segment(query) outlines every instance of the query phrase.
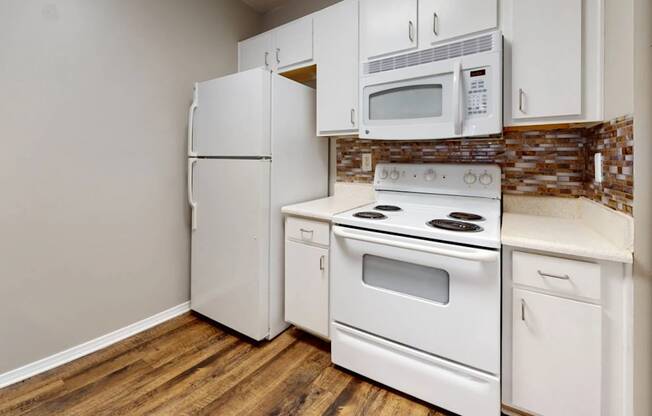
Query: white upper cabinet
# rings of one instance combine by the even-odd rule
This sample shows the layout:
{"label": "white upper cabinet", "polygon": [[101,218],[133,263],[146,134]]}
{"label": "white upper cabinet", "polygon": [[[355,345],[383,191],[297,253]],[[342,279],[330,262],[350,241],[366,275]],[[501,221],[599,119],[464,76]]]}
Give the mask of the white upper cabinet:
{"label": "white upper cabinet", "polygon": [[603,31],[602,4],[601,0],[503,0],[502,5],[502,17],[505,40],[505,125],[545,124],[598,121],[603,119]]}
{"label": "white upper cabinet", "polygon": [[385,55],[416,49],[418,45],[418,25],[417,0],[360,0],[360,39],[361,57],[363,61]]}
{"label": "white upper cabinet", "polygon": [[512,55],[512,113],[514,118],[532,118],[530,117],[581,115],[582,108],[582,0],[519,0],[514,3]]}
{"label": "white upper cabinet", "polygon": [[242,41],[238,45],[238,72],[259,67],[264,67],[276,72],[283,72],[313,64],[313,16],[311,15],[294,21],[275,29]]}
{"label": "white upper cabinet", "polygon": [[255,68],[261,67],[272,68],[272,36],[270,32],[267,32],[238,43],[238,71],[244,71]]}
{"label": "white upper cabinet", "polygon": [[498,0],[419,0],[419,34],[420,48],[426,48],[438,42],[473,33],[492,29],[498,27]]}
{"label": "white upper cabinet", "polygon": [[315,59],[317,66],[317,135],[343,134],[357,132],[358,126],[358,0],[345,0],[317,13],[315,17]]}
{"label": "white upper cabinet", "polygon": [[272,31],[274,40],[274,54],[275,66],[278,72],[282,72],[313,60],[313,16],[307,16],[307,17],[299,19],[278,28]]}

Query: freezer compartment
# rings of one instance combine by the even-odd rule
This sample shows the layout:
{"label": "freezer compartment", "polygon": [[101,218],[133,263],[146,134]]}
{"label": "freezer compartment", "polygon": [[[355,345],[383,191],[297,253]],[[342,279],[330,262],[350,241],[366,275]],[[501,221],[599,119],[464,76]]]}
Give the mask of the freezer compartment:
{"label": "freezer compartment", "polygon": [[258,68],[203,82],[196,83],[195,98],[190,110],[189,121],[191,128],[189,139],[189,156],[208,157],[271,156],[270,126],[271,108],[271,72]]}

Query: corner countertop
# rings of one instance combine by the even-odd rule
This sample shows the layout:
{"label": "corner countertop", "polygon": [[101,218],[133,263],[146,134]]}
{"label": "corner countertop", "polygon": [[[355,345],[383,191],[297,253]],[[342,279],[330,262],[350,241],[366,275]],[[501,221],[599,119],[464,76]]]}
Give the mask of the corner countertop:
{"label": "corner countertop", "polygon": [[550,252],[554,253],[629,264],[633,263],[633,221],[630,217],[612,210],[585,198],[575,199],[536,197],[508,197],[504,202],[504,209],[502,225],[502,243],[509,246]]}
{"label": "corner countertop", "polygon": [[374,202],[374,197],[373,192],[368,185],[362,186],[355,184],[350,184],[339,186],[336,183],[335,193],[333,196],[282,207],[282,214],[298,216],[325,221],[331,221],[333,216],[339,213]]}

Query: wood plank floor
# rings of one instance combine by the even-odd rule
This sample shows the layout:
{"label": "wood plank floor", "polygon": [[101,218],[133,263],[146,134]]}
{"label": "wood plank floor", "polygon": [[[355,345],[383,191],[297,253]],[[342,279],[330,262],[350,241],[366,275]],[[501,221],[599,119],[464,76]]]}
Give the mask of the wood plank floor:
{"label": "wood plank floor", "polygon": [[453,414],[435,408],[330,364],[329,344],[295,329],[290,329],[271,342],[253,343],[194,314],[189,313],[90,355],[22,382],[0,390],[0,415],[298,415],[427,415],[448,416]]}

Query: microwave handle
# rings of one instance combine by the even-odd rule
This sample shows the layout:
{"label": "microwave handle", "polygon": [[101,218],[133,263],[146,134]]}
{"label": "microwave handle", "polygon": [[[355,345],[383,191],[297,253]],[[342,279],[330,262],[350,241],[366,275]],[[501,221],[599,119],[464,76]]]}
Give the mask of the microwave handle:
{"label": "microwave handle", "polygon": [[453,123],[454,135],[462,135],[462,124],[460,107],[461,89],[461,63],[458,61],[456,61],[453,66],[453,100],[452,104],[453,118]]}

